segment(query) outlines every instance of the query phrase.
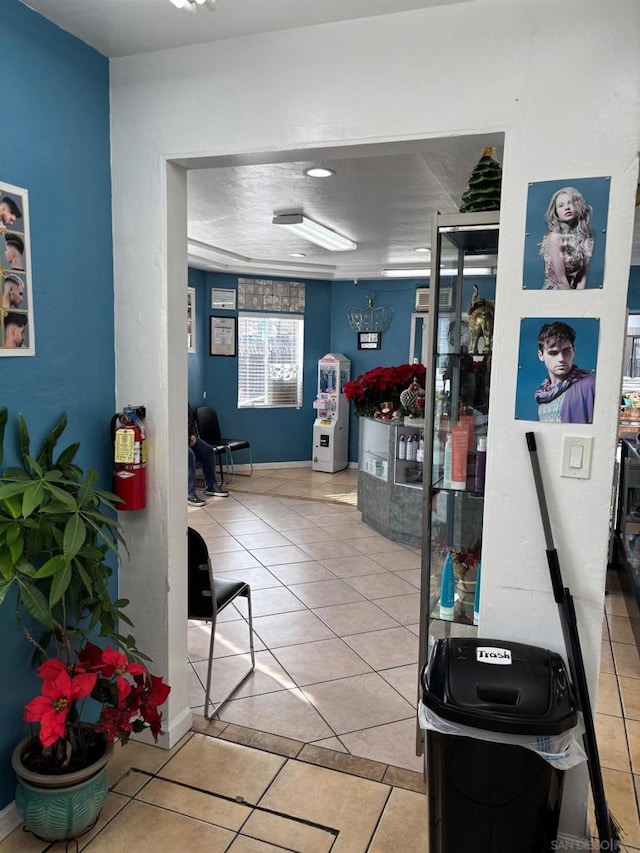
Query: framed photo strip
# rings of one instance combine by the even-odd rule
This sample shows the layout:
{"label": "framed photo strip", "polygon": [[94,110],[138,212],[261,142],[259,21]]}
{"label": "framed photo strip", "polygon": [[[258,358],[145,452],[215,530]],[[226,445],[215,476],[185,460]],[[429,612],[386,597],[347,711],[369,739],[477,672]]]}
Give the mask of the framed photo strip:
{"label": "framed photo strip", "polygon": [[0,284],[2,296],[2,308],[0,318],[0,356],[35,356],[35,337],[31,269],[28,200],[28,190],[0,182]]}

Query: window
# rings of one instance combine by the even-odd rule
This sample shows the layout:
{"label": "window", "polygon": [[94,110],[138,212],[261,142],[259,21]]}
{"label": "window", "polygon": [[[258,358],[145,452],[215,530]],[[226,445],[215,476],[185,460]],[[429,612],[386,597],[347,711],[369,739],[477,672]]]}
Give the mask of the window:
{"label": "window", "polygon": [[302,384],[304,321],[303,316],[240,312],[238,318],[238,408],[279,407],[302,407]]}

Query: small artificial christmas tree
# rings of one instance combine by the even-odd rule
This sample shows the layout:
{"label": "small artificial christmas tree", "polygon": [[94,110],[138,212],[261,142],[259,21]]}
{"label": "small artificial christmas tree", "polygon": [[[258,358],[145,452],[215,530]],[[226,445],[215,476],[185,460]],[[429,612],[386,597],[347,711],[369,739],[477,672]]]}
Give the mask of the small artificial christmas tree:
{"label": "small artificial christmas tree", "polygon": [[494,148],[490,147],[484,149],[483,155],[471,173],[466,190],[462,197],[462,203],[460,207],[460,213],[499,210],[500,206],[502,171],[500,164],[493,158]]}

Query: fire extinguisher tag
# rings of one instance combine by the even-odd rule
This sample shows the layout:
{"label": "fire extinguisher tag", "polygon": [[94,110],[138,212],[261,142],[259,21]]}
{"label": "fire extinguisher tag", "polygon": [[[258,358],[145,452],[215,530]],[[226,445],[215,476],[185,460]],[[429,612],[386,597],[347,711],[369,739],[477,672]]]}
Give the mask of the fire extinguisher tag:
{"label": "fire extinguisher tag", "polygon": [[114,463],[134,463],[135,449],[135,433],[133,429],[121,429],[116,430],[115,440]]}
{"label": "fire extinguisher tag", "polygon": [[141,441],[141,455],[140,453],[141,458],[140,459],[141,463],[146,464],[147,460],[146,445],[146,440],[143,438]]}

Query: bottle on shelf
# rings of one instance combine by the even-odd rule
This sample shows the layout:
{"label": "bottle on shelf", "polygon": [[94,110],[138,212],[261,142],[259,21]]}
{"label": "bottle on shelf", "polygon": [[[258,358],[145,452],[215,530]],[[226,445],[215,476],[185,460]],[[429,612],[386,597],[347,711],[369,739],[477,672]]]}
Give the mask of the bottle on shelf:
{"label": "bottle on shelf", "polygon": [[455,589],[452,560],[450,552],[448,551],[443,565],[441,581],[441,589],[439,605],[441,618],[453,618],[454,614],[454,601]]}
{"label": "bottle on shelf", "polygon": [[467,486],[467,469],[468,431],[466,425],[454,425],[451,430],[451,488],[461,490],[465,490]]}
{"label": "bottle on shelf", "polygon": [[406,438],[404,434],[400,434],[398,438],[397,458],[404,461],[407,457],[406,453],[407,449],[407,445]]}
{"label": "bottle on shelf", "polygon": [[444,488],[451,488],[451,466],[452,460],[451,439],[451,435],[448,433],[446,440],[444,455],[444,460],[443,483]]}
{"label": "bottle on shelf", "polygon": [[480,591],[481,577],[481,559],[477,566],[476,584],[475,588],[473,612],[473,623],[476,627],[479,622]]}
{"label": "bottle on shelf", "polygon": [[416,454],[416,461],[420,462],[424,462],[424,431],[421,431],[418,440],[418,444]]}
{"label": "bottle on shelf", "polygon": [[484,493],[485,485],[486,461],[486,447],[487,441],[485,436],[479,436],[477,443],[475,477],[474,487],[476,492]]}

